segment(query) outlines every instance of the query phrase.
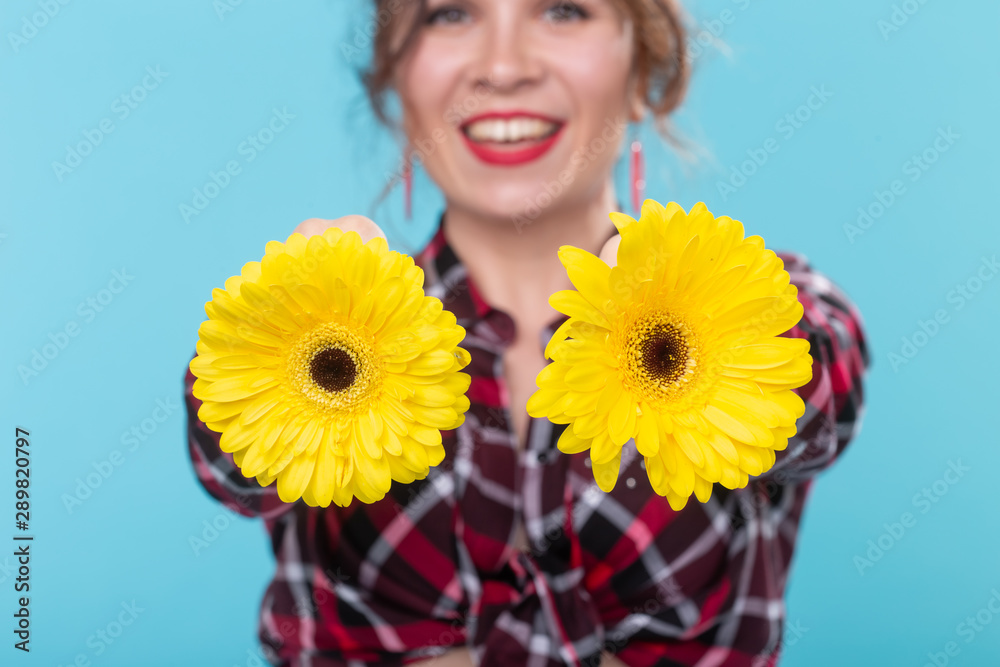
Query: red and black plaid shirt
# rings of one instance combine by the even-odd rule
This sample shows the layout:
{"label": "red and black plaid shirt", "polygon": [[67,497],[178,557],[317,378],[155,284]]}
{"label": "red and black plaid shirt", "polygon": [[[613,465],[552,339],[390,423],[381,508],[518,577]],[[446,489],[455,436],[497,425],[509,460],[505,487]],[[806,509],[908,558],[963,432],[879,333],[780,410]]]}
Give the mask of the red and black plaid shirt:
{"label": "red and black plaid shirt", "polygon": [[[809,339],[814,362],[812,382],[797,391],[807,404],[796,435],[777,456],[774,467],[735,492],[716,484],[708,504],[693,499],[678,513],[653,491],[633,441],[626,445],[618,484],[606,495],[594,482],[587,453],[564,455],[555,448],[563,426],[531,418],[526,448],[519,449],[509,417],[502,356],[515,331],[511,316],[486,304],[443,234],[443,214],[436,235],[415,259],[425,272],[425,292],[441,299],[468,333],[462,345],[471,353],[471,407],[461,428],[443,433],[446,459],[425,478],[409,485],[395,483],[380,503],[323,508],[280,501],[274,484],[264,488],[243,476],[219,446],[219,436],[198,419],[191,372],[185,377],[190,452],[198,478],[210,494],[238,513],[264,519],[276,557],[276,571],[262,602],[258,636],[276,664],[292,667],[403,665],[431,657],[453,646],[468,646],[483,667],[597,665],[604,649],[632,667],[774,666],[777,662],[785,621],[784,591],[799,524],[814,475],[834,461],[858,430],[863,410],[862,378],[870,362],[860,314],[842,291],[795,253],[779,253],[804,305],[804,319],[785,336]],[[531,553],[515,548],[515,521],[524,520]],[[538,343],[544,348],[563,316],[551,322]]]}

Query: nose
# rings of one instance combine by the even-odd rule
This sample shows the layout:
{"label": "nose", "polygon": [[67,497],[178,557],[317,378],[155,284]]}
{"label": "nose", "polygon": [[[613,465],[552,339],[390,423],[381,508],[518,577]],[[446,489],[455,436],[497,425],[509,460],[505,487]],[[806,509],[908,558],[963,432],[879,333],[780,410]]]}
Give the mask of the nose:
{"label": "nose", "polygon": [[531,38],[531,31],[526,19],[522,19],[511,11],[516,3],[495,3],[495,10],[488,15],[482,33],[482,42],[479,46],[479,58],[476,83],[498,92],[511,92],[527,84],[538,81],[543,76],[543,66],[536,45]]}

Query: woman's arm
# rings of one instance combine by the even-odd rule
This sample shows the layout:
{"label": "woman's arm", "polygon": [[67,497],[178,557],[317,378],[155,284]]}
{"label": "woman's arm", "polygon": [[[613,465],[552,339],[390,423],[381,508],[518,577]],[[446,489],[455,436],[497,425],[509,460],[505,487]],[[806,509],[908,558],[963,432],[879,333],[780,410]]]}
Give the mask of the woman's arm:
{"label": "woman's arm", "polygon": [[792,282],[797,286],[804,313],[800,322],[787,334],[808,338],[813,359],[813,378],[807,385],[795,390],[806,404],[806,412],[797,422],[797,434],[789,439],[786,448],[775,452],[775,463],[767,472],[753,479],[771,481],[780,484],[803,481],[833,464],[859,430],[863,411],[863,379],[871,362],[861,314],[845,293],[824,275],[811,269],[805,257],[791,253],[781,253]]}
{"label": "woman's arm", "polygon": [[[185,378],[185,402],[187,411],[189,452],[199,481],[208,493],[232,510],[246,516],[269,519],[288,511],[296,503],[285,503],[279,498],[275,482],[263,488],[255,478],[246,478],[236,465],[231,454],[222,452],[219,445],[221,434],[208,428],[197,415],[202,402],[193,395],[193,385],[196,378],[189,369]],[[346,232],[357,231],[364,243],[376,236],[386,238],[381,229],[370,219],[357,215],[348,215],[333,220],[311,218],[300,223],[293,232],[309,237],[322,233],[331,226],[335,226]]]}
{"label": "woman's arm", "polygon": [[208,493],[234,512],[251,517],[272,518],[290,509],[295,503],[285,503],[278,496],[276,483],[262,488],[255,478],[245,478],[235,464],[231,454],[222,452],[219,445],[221,433],[210,430],[198,416],[198,410],[202,402],[193,395],[193,385],[196,378],[189,368],[185,378],[185,403],[187,415],[187,431],[189,452],[198,480]]}

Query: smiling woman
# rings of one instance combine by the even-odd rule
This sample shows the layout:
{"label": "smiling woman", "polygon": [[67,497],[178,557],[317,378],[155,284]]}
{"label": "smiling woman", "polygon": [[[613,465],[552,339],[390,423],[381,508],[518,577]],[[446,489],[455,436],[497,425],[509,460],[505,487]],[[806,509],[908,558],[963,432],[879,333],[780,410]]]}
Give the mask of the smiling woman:
{"label": "smiling woman", "polygon": [[[511,201],[525,190],[537,196],[543,184],[540,175],[553,175],[589,151],[590,142],[611,125],[617,127],[640,120],[651,110],[657,129],[669,139],[668,114],[680,103],[687,86],[689,70],[679,7],[671,0],[589,0],[582,2],[447,2],[420,0],[404,3],[391,0],[374,3],[393,20],[376,35],[372,68],[363,75],[374,114],[387,125],[394,125],[385,112],[384,95],[391,89],[404,104],[403,129],[410,145],[444,130],[451,148],[449,160],[438,160],[426,165],[433,180],[446,192],[442,178],[461,184],[485,202],[494,198],[492,209],[498,212],[524,206],[523,200]],[[577,192],[600,190],[618,154],[618,141],[605,146],[584,177],[575,178],[571,188]],[[497,181],[486,165],[519,165]],[[471,108],[482,113],[456,116],[455,111]],[[561,88],[562,100],[545,101]],[[560,155],[541,159],[558,145]],[[519,99],[533,102],[528,107],[514,103]],[[465,179],[465,167],[478,168]],[[575,193],[565,193],[564,200],[573,201]],[[484,90],[492,100],[481,101]]]}
{"label": "smiling woman", "polygon": [[[363,77],[375,116],[404,137],[404,156],[433,140],[421,163],[444,196],[445,206],[429,244],[413,257],[424,273],[426,294],[438,297],[466,332],[470,407],[460,427],[440,432],[445,459],[412,485],[393,484],[383,499],[324,508],[281,501],[276,489],[246,478],[219,445],[219,435],[199,419],[192,374],[186,376],[190,450],[199,479],[211,494],[245,516],[261,516],[270,530],[278,566],[261,608],[260,637],[281,666],[394,665],[458,666],[775,665],[782,634],[784,589],[798,525],[813,475],[833,462],[855,433],[868,357],[859,314],[844,294],[798,254],[778,253],[803,305],[803,320],[784,335],[808,339],[814,364],[811,383],[796,390],[808,406],[785,450],[777,452],[773,467],[734,492],[716,484],[708,503],[690,502],[678,511],[654,491],[632,440],[625,445],[618,484],[608,493],[597,487],[587,452],[563,455],[556,445],[566,425],[529,417],[525,407],[546,361],[542,351],[566,317],[549,306],[549,295],[573,287],[559,259],[559,248],[569,244],[614,262],[619,237],[607,214],[620,209],[612,175],[625,132],[606,133],[651,116],[658,131],[669,140],[668,116],[682,100],[688,77],[680,8],[671,0],[376,0],[380,25],[370,70]],[[367,239],[385,234],[368,218],[349,216],[335,220],[309,219],[295,230],[309,237],[335,226]],[[383,104],[388,91],[399,96],[402,119],[388,119]],[[339,380],[330,376],[327,390],[338,392]],[[531,225],[516,223],[531,209]]]}

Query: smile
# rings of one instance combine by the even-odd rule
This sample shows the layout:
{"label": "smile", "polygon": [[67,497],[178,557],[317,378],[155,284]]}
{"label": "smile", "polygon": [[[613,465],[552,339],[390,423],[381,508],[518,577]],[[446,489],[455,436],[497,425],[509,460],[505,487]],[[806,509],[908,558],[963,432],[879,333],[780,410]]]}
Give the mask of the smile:
{"label": "smile", "polygon": [[550,150],[560,135],[565,123],[556,119],[525,112],[492,112],[471,117],[461,128],[462,134],[466,144],[474,155],[483,162],[494,165],[513,165],[522,164],[539,158]]}

